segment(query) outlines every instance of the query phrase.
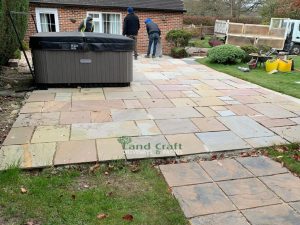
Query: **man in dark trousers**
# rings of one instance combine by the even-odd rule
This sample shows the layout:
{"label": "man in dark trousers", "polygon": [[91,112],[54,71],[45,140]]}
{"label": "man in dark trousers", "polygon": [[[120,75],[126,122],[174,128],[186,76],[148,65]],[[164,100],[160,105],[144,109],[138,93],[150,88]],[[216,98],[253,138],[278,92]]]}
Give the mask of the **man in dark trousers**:
{"label": "man in dark trousers", "polygon": [[136,61],[138,56],[137,49],[137,40],[138,32],[140,28],[140,22],[138,16],[134,13],[134,9],[131,7],[127,8],[128,14],[124,19],[123,28],[123,35],[128,37],[134,40],[135,41],[134,54],[135,59]]}
{"label": "man in dark trousers", "polygon": [[88,17],[82,21],[78,29],[79,32],[94,32],[95,24],[94,26],[93,18],[89,16],[90,17]]}
{"label": "man in dark trousers", "polygon": [[149,39],[149,44],[147,53],[146,58],[150,58],[150,54],[152,46],[153,45],[152,59],[153,58],[155,58],[157,45],[160,37],[161,36],[161,32],[157,24],[153,22],[150,18],[147,18],[145,21],[146,26]]}

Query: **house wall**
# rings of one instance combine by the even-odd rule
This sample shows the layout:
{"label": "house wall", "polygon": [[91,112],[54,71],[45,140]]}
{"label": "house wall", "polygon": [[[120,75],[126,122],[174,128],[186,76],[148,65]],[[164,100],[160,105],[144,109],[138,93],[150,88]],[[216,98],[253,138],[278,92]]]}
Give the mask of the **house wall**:
{"label": "house wall", "polygon": [[[138,48],[139,54],[145,54],[147,50],[148,44],[148,38],[144,21],[146,18],[150,18],[158,24],[162,32],[163,54],[169,54],[170,50],[170,46],[165,39],[167,32],[173,29],[183,29],[183,13],[177,12],[164,12],[144,11],[140,11],[136,10],[136,14],[138,15],[140,19],[141,27],[138,38]],[[30,4],[30,11],[35,17],[35,8],[56,8],[58,11],[60,32],[64,32],[77,31],[77,29],[82,20],[87,16],[87,11],[103,12],[107,12],[122,13],[122,22],[127,13],[126,10],[120,9],[109,9],[98,7],[91,7],[87,8],[58,6],[38,4]],[[28,41],[30,35],[35,34],[35,28],[33,20],[30,17],[29,22],[29,28],[26,36]],[[74,18],[77,22],[74,24],[69,20]]]}

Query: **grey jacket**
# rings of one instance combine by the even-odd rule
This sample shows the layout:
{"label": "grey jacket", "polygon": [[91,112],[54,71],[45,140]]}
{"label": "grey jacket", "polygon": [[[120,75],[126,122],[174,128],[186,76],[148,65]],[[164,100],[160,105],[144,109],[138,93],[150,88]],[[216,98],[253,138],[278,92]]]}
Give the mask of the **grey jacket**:
{"label": "grey jacket", "polygon": [[160,37],[161,35],[161,31],[156,23],[152,22],[151,22],[147,24],[146,25],[148,35],[150,35],[154,33],[158,33]]}

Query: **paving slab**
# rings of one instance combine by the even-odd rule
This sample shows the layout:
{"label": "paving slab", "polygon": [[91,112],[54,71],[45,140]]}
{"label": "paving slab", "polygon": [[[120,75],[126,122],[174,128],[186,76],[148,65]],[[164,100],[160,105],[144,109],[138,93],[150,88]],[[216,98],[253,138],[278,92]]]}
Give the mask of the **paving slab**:
{"label": "paving slab", "polygon": [[31,138],[34,131],[34,127],[20,127],[16,128],[12,128],[4,141],[3,145],[12,145],[25,144],[30,143]]}
{"label": "paving slab", "polygon": [[97,157],[96,145],[95,140],[85,140],[83,141],[76,141],[58,142],[57,150],[55,156],[54,161],[54,165],[58,165],[73,164],[78,163],[95,162],[98,160]]}
{"label": "paving slab", "polygon": [[175,107],[173,103],[170,100],[166,99],[140,99],[141,104],[145,107],[143,108],[168,108]]}
{"label": "paving slab", "polygon": [[77,101],[94,100],[105,100],[105,97],[103,93],[74,93],[72,96],[72,101]]}
{"label": "paving slab", "polygon": [[99,101],[91,100],[86,100],[84,101],[76,101],[72,102],[72,107],[71,111],[98,111],[114,109],[122,109],[127,108],[122,100],[103,100]]}
{"label": "paving slab", "polygon": [[263,207],[245,210],[242,211],[244,215],[247,219],[253,225],[299,225],[300,217],[300,215],[295,212],[292,208],[285,204],[282,204],[278,205]]}
{"label": "paving slab", "polygon": [[257,112],[251,108],[246,105],[238,104],[240,105],[232,105],[226,106],[227,108],[236,114],[240,116],[253,116],[261,114]]}
{"label": "paving slab", "polygon": [[35,131],[32,137],[31,142],[32,143],[44,143],[60,141],[65,141],[69,140],[70,132],[70,126],[68,125],[57,125],[55,126],[38,126]]}
{"label": "paving slab", "polygon": [[297,143],[300,142],[300,125],[295,125],[297,126],[290,126],[280,127],[272,128],[270,129],[279,135],[283,138],[293,143]]}
{"label": "paving slab", "polygon": [[122,145],[118,140],[117,138],[112,138],[108,139],[96,139],[98,157],[99,161],[107,161],[116,160],[125,159],[125,153]]}
{"label": "paving slab", "polygon": [[244,167],[251,171],[254,175],[259,176],[265,176],[277,174],[282,173],[287,173],[288,171],[286,168],[282,167],[282,165],[264,156],[259,156],[261,157],[253,157],[237,158],[236,160],[241,163]]}
{"label": "paving slab", "polygon": [[169,98],[169,99],[176,98],[183,98],[187,96],[181,91],[163,91],[161,92]]}
{"label": "paving slab", "polygon": [[59,124],[60,113],[58,112],[54,112],[56,113],[42,113],[24,114],[20,114],[17,119],[13,125],[13,127],[24,127],[33,126],[31,127],[38,126],[57,125]]}
{"label": "paving slab", "polygon": [[89,111],[81,111],[79,112],[62,112],[60,118],[60,124],[65,125],[65,124],[82,123],[87,123],[91,122],[91,112]]}
{"label": "paving slab", "polygon": [[53,101],[55,97],[55,94],[53,93],[31,93],[29,97],[26,101],[27,102],[38,102]]}
{"label": "paving slab", "polygon": [[72,93],[56,93],[56,95],[54,101],[58,101],[71,102],[72,100]]}
{"label": "paving slab", "polygon": [[279,106],[269,103],[263,103],[261,104],[249,104],[248,106],[260,113],[271,118],[285,118],[294,117],[297,115]]}
{"label": "paving slab", "polygon": [[300,117],[296,117],[298,118],[290,118],[290,120],[291,120],[297,124],[299,124],[300,126]]}
{"label": "paving slab", "polygon": [[144,108],[142,104],[141,104],[139,100],[124,100],[124,102],[126,106],[127,109],[135,109]]}
{"label": "paving slab", "polygon": [[215,181],[233,180],[238,179],[245,178],[249,178],[253,177],[253,175],[239,163],[236,160],[232,159],[223,159],[225,160],[204,161],[200,161],[200,164],[204,169],[210,176]]}
{"label": "paving slab", "polygon": [[191,100],[192,99],[186,98],[175,98],[171,99],[172,103],[177,107],[191,107],[196,106],[198,105]]}
{"label": "paving slab", "polygon": [[299,202],[294,202],[288,204],[293,208],[299,213],[300,213],[300,200]]}
{"label": "paving slab", "polygon": [[23,113],[29,114],[27,113],[41,113],[45,103],[43,102],[29,102],[25,104],[20,111],[21,115]]}
{"label": "paving slab", "polygon": [[151,116],[151,118],[156,119],[181,119],[185,118],[202,117],[202,116],[198,111],[191,107],[178,107],[176,108],[152,108],[148,109],[148,111]]}
{"label": "paving slab", "polygon": [[145,120],[149,119],[150,116],[148,114],[145,109],[124,109],[120,110],[115,109],[111,110],[111,112],[113,121],[124,121],[141,120]]}
{"label": "paving slab", "polygon": [[260,179],[272,190],[286,202],[296,201],[300,201],[300,179],[297,177],[289,173],[285,174],[280,174],[272,176],[261,177]]}
{"label": "paving slab", "polygon": [[95,112],[91,112],[91,122],[93,123],[97,123],[112,122],[112,118],[110,110],[106,109],[107,110],[103,110]]}
{"label": "paving slab", "polygon": [[274,136],[274,133],[259,124],[255,121],[248,117],[244,116],[234,116],[230,117],[220,117],[217,119],[221,122],[232,131],[242,138],[248,138],[263,137]]}
{"label": "paving slab", "polygon": [[190,220],[191,225],[231,225],[235,224],[240,225],[250,225],[247,221],[245,217],[239,212],[237,211],[233,211],[235,212],[230,212],[214,214],[205,216],[197,217],[194,218]]}
{"label": "paving slab", "polygon": [[190,134],[182,134],[170,135],[166,135],[166,137],[168,141],[171,145],[180,145],[180,149],[176,150],[175,149],[176,155],[180,156],[185,155],[198,154],[206,152],[208,152],[208,150],[206,146],[195,136],[196,135],[192,133]]}
{"label": "paving slab", "polygon": [[135,92],[126,92],[120,91],[118,92],[105,92],[106,99],[110,100],[121,99],[149,99],[151,98],[149,94],[145,91]]}
{"label": "paving slab", "polygon": [[70,102],[58,101],[48,101],[47,103],[46,101],[43,107],[42,112],[67,112],[71,110],[71,104]]}
{"label": "paving slab", "polygon": [[204,97],[200,98],[192,98],[193,102],[194,102],[199,106],[222,106],[227,104],[223,102],[223,101],[216,97]]}
{"label": "paving slab", "polygon": [[173,188],[173,193],[178,200],[183,210],[186,217],[189,218],[203,215],[233,211],[236,209],[231,202],[218,187],[215,183],[207,183],[205,184],[192,185],[188,186],[176,187]]}
{"label": "paving slab", "polygon": [[281,203],[281,200],[271,191],[257,178],[251,178],[247,179],[241,179],[237,180],[217,182],[220,187],[239,209],[244,209],[264,206],[268,205],[277,204]]}
{"label": "paving slab", "polygon": [[170,119],[166,120],[157,120],[155,121],[157,125],[163,134],[179,134],[192,133],[199,132],[199,130],[194,124],[191,120],[187,119]]}
{"label": "paving slab", "polygon": [[270,137],[265,137],[253,138],[245,139],[247,143],[249,143],[252,147],[257,148],[268,147],[276,145],[283,145],[288,144],[290,143],[279,136],[272,136]]}
{"label": "paving slab", "polygon": [[284,119],[275,119],[269,118],[265,116],[254,116],[252,118],[264,126],[268,128],[277,127],[289,126],[296,125],[296,123],[292,121],[292,117],[291,119],[282,118]]}
{"label": "paving slab", "polygon": [[200,166],[199,164],[195,163],[183,163],[179,164],[176,164],[162,165],[159,167],[169,186],[172,187],[179,186],[183,186],[195,184],[199,184],[212,182],[212,181],[206,173]]}
{"label": "paving slab", "polygon": [[141,132],[141,134],[145,136],[150,135],[157,135],[161,134],[161,132],[154,121],[152,120],[138,120],[140,121],[136,121],[136,123]]}
{"label": "paving slab", "polygon": [[200,139],[208,148],[208,150],[212,152],[221,151],[235,150],[246,149],[251,148],[251,146],[234,133],[230,131],[219,131],[221,132],[216,132],[198,133],[196,134]]}
{"label": "paving slab", "polygon": [[229,129],[226,127],[220,122],[216,119],[211,117],[209,118],[195,118],[191,119],[194,124],[199,128],[200,132],[207,132],[220,131],[224,131]]}
{"label": "paving slab", "polygon": [[218,116],[218,113],[210,108],[208,107],[195,107],[195,109],[199,111],[204,117],[214,117]]}
{"label": "paving slab", "polygon": [[224,110],[220,111],[217,111],[218,114],[223,117],[233,116],[237,115],[236,114],[229,110]]}

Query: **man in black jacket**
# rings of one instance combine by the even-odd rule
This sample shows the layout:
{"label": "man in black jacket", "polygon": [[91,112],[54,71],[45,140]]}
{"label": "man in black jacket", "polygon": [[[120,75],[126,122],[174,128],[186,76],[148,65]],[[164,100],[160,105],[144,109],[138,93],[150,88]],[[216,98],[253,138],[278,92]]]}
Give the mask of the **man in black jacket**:
{"label": "man in black jacket", "polygon": [[133,39],[135,41],[134,56],[136,60],[138,56],[137,49],[137,38],[138,32],[140,28],[140,24],[139,19],[137,15],[135,15],[134,10],[132,7],[130,7],[126,10],[128,11],[128,15],[125,17],[123,25],[123,35]]}
{"label": "man in black jacket", "polygon": [[146,26],[149,39],[149,44],[147,53],[146,58],[149,58],[152,46],[153,45],[152,59],[153,58],[155,58],[157,45],[160,37],[161,35],[161,31],[156,23],[155,23],[149,18],[148,17],[145,21]]}

